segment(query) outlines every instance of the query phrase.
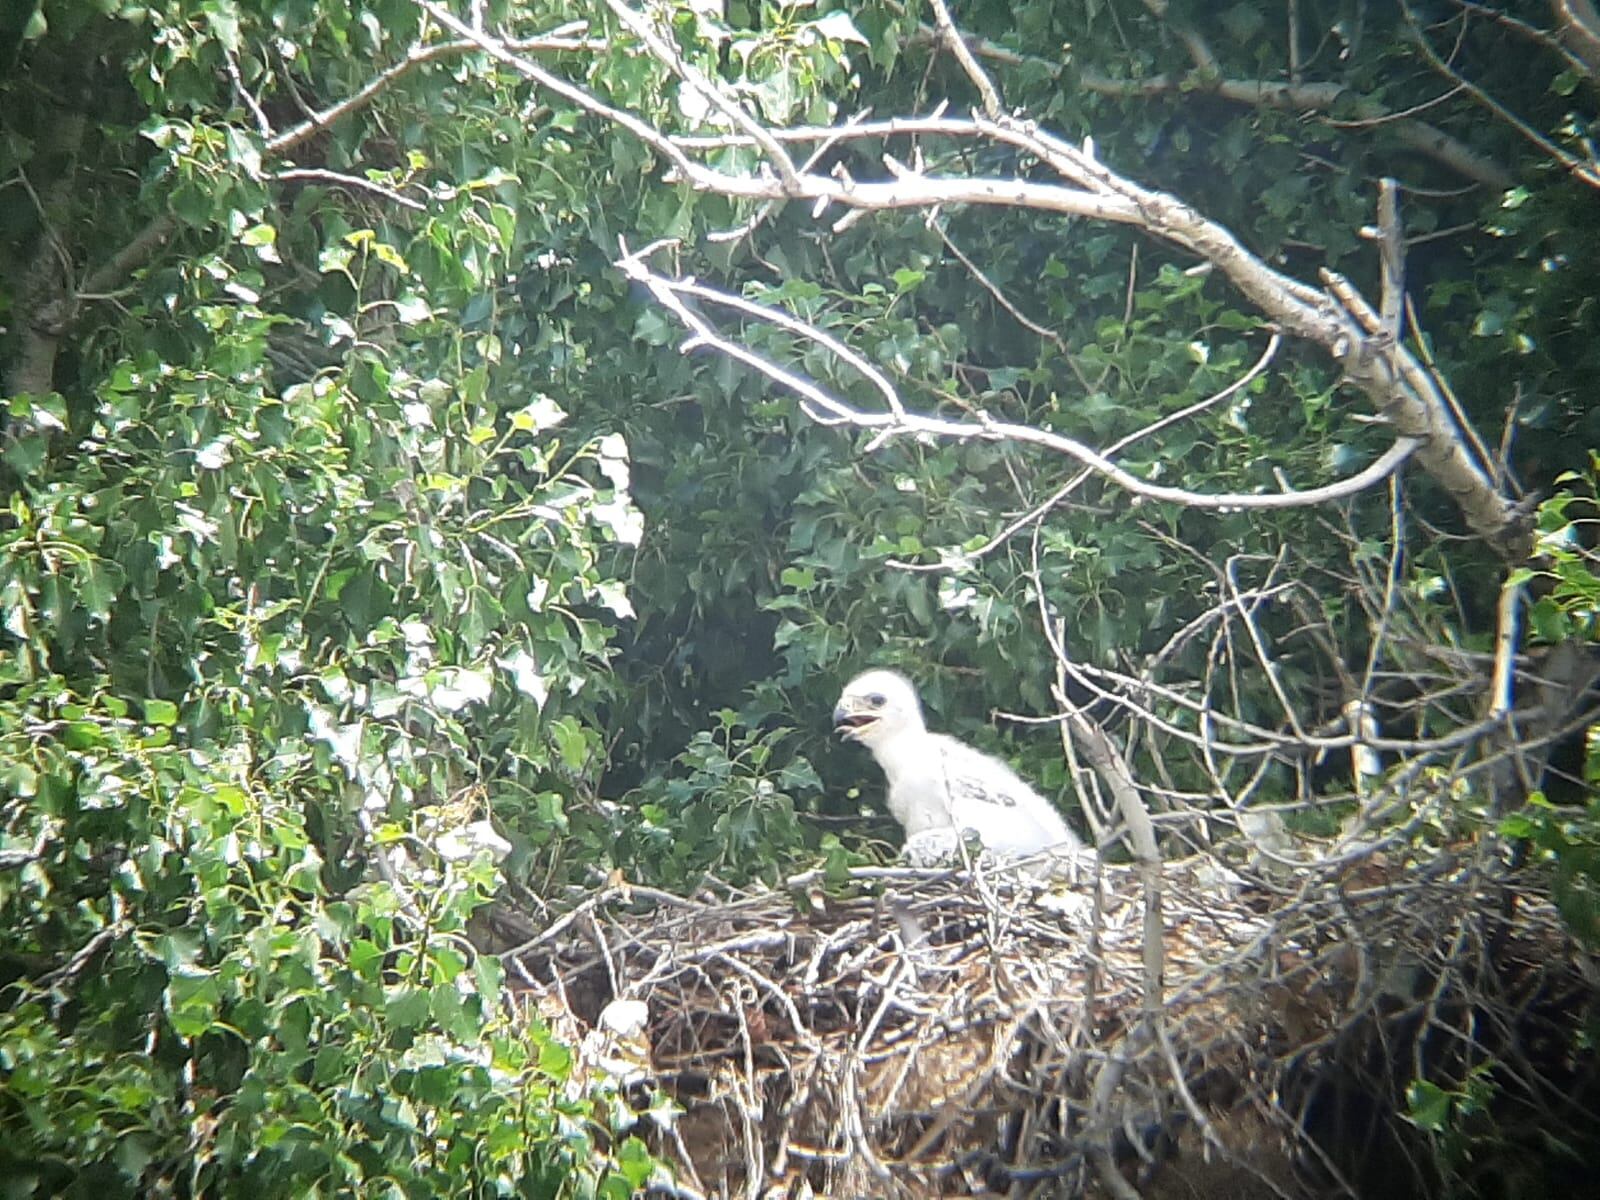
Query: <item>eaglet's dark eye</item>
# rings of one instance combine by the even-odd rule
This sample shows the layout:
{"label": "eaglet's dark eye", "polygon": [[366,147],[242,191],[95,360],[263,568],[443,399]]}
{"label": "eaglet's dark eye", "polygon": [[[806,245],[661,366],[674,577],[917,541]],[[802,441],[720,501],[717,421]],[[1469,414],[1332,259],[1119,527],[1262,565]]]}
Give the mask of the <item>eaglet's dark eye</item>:
{"label": "eaglet's dark eye", "polygon": [[885,696],[880,693],[873,693],[866,697],[868,705],[874,708],[882,708],[886,702]]}

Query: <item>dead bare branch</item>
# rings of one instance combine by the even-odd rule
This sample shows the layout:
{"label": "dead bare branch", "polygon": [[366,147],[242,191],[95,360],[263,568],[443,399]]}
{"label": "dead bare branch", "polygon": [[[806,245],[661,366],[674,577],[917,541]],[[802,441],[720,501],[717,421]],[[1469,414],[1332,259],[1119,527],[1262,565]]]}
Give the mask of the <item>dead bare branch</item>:
{"label": "dead bare branch", "polygon": [[[654,246],[635,253],[625,252],[616,265],[629,277],[642,285],[692,332],[680,348],[684,353],[707,346],[752,368],[797,393],[812,418],[826,424],[842,424],[875,431],[874,445],[891,436],[920,434],[959,440],[979,439],[1037,445],[1068,456],[1126,490],[1146,498],[1206,509],[1279,509],[1312,506],[1358,494],[1386,479],[1420,447],[1418,440],[1403,437],[1360,473],[1318,488],[1267,493],[1204,493],[1148,482],[1078,440],[1028,425],[996,420],[981,412],[967,421],[936,417],[907,411],[890,381],[871,364],[823,331],[784,312],[691,280],[673,279],[656,273],[644,260]],[[863,375],[886,398],[885,410],[876,412],[853,407],[812,382],[724,336],[687,301],[727,307],[748,318],[764,321],[825,347]]]}

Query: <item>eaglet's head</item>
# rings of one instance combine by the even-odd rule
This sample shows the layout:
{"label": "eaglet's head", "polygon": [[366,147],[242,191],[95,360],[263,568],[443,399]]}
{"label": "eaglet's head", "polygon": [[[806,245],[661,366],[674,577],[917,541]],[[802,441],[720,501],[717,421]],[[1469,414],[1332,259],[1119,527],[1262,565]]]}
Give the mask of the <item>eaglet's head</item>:
{"label": "eaglet's head", "polygon": [[844,688],[833,714],[835,730],[847,740],[859,742],[870,748],[906,731],[921,731],[925,727],[914,687],[904,676],[889,670],[870,670],[856,677]]}

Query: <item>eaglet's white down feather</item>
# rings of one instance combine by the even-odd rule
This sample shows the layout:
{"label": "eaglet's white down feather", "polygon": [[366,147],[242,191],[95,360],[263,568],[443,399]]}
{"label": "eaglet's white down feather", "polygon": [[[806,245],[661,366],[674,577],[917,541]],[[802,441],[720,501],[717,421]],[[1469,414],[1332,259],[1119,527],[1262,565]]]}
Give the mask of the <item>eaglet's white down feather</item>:
{"label": "eaglet's white down feather", "polygon": [[834,725],[846,739],[865,745],[887,776],[887,807],[906,832],[905,858],[915,863],[948,860],[956,852],[958,840],[970,830],[991,854],[1007,858],[1034,855],[1049,850],[1073,854],[1084,849],[1057,811],[1006,764],[950,736],[927,730],[913,684],[896,672],[875,669],[857,676],[845,688],[834,711]]}

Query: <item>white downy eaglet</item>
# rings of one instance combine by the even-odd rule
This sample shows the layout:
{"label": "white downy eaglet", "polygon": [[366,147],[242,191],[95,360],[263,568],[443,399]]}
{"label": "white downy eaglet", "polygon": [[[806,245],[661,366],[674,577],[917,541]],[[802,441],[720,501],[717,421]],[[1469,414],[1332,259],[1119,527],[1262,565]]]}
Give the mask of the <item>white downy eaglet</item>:
{"label": "white downy eaglet", "polygon": [[985,849],[999,857],[1021,857],[1052,850],[1074,854],[1083,848],[1057,811],[1004,763],[950,736],[926,729],[916,691],[905,677],[893,671],[872,670],[859,675],[846,686],[833,713],[836,730],[847,739],[867,746],[887,776],[887,807],[906,832],[905,858],[918,864],[950,860],[966,830],[974,832]]}

